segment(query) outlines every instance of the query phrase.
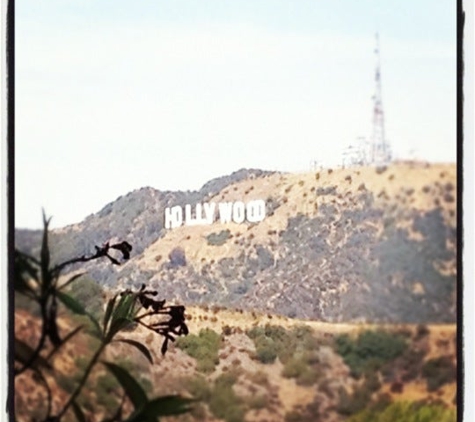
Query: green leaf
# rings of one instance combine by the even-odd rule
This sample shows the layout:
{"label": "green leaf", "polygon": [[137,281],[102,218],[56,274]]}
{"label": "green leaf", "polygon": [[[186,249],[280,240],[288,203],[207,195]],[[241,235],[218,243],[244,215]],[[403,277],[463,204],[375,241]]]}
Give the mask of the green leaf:
{"label": "green leaf", "polygon": [[106,336],[110,341],[116,333],[126,326],[133,322],[134,314],[134,308],[135,302],[137,295],[130,293],[126,293],[121,296],[119,301],[113,310],[112,313],[109,331]]}
{"label": "green leaf", "polygon": [[[14,352],[15,360],[23,364],[27,364],[33,356],[35,352],[29,345],[19,339],[15,338],[14,348]],[[34,360],[29,366],[35,368],[42,367],[46,368],[51,369],[51,366],[48,361],[38,354]]]}
{"label": "green leaf", "polygon": [[145,392],[138,382],[123,368],[115,364],[108,362],[102,362],[108,369],[116,378],[133,404],[135,409],[140,408],[146,404],[148,400]]}
{"label": "green leaf", "polygon": [[148,348],[141,343],[137,341],[129,339],[118,339],[115,341],[119,342],[123,342],[131,345],[135,347],[148,359],[151,364],[153,364],[153,359],[151,354]]}
{"label": "green leaf", "polygon": [[126,318],[118,318],[112,321],[108,332],[106,336],[109,341],[114,337],[114,335],[118,333],[119,331],[133,323],[134,321],[130,319]]}
{"label": "green leaf", "polygon": [[113,312],[112,317],[112,322],[116,319],[123,318],[132,319],[133,315],[133,308],[135,303],[136,295],[131,293],[127,293],[122,295],[118,303]]}
{"label": "green leaf", "polygon": [[150,400],[145,405],[145,406],[133,413],[126,422],[140,422],[148,420],[153,420],[161,416],[171,416],[183,414],[188,412],[192,409],[190,405],[197,400],[176,396],[165,396]]}
{"label": "green leaf", "polygon": [[85,416],[80,406],[74,401],[72,403],[73,411],[75,415],[78,422],[85,422],[87,421]]}
{"label": "green leaf", "polygon": [[80,304],[77,300],[65,293],[58,291],[57,296],[65,306],[73,312],[80,315],[86,315],[87,313],[85,309],[82,304]]}
{"label": "green leaf", "polygon": [[113,298],[108,301],[106,309],[104,316],[103,325],[104,333],[106,332],[108,323],[112,314],[117,297],[118,296],[114,296]]}

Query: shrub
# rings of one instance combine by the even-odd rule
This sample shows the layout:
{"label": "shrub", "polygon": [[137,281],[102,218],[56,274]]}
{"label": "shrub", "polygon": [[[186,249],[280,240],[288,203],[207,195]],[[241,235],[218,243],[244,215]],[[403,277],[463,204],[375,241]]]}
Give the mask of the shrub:
{"label": "shrub", "polygon": [[308,366],[305,361],[301,358],[293,357],[286,362],[282,371],[282,376],[286,378],[297,378],[301,376],[306,370]]}
{"label": "shrub", "polygon": [[252,396],[248,398],[247,403],[250,409],[257,409],[255,410],[266,408],[268,401],[267,396],[263,395],[255,395],[257,396]]}
{"label": "shrub", "polygon": [[353,376],[358,377],[364,372],[369,369],[378,369],[385,363],[394,359],[402,354],[407,347],[404,337],[399,334],[395,334],[380,330],[374,331],[368,330],[363,332],[353,341],[346,333],[335,338],[335,342],[336,350],[343,358],[345,362],[349,367]]}
{"label": "shrub", "polygon": [[456,411],[453,409],[448,409],[439,405],[431,405],[403,402],[396,402],[391,404],[382,410],[372,409],[366,409],[348,419],[347,422],[398,422],[402,421],[407,422],[456,422]]}
{"label": "shrub", "polygon": [[302,417],[301,413],[296,410],[287,411],[284,418],[285,422],[300,422],[302,421]]}
{"label": "shrub", "polygon": [[[267,324],[263,327],[258,326],[247,331],[248,336],[253,339],[256,349],[256,356],[261,362],[272,363],[278,357],[281,362],[285,365],[287,361],[293,357],[297,349],[301,351],[314,351],[318,345],[316,340],[312,334],[312,330],[308,327],[303,325],[295,327],[291,330],[287,330],[280,326],[276,325]],[[304,357],[306,364],[311,364],[312,355],[308,353]]]}
{"label": "shrub", "polygon": [[253,339],[256,349],[256,356],[259,361],[263,363],[273,363],[277,357],[279,351],[283,352],[287,338],[285,329],[281,327],[267,324],[265,327],[255,327],[247,331],[248,336]]}
{"label": "shrub", "polygon": [[394,393],[402,393],[404,388],[404,384],[402,382],[396,381],[392,383],[390,387],[390,391]]}
{"label": "shrub", "polygon": [[209,402],[209,407],[212,413],[218,418],[224,419],[227,422],[240,422],[244,421],[245,409],[242,404],[242,400],[236,395],[232,387],[238,377],[232,373],[226,373],[219,376],[216,380]]}
{"label": "shrub", "polygon": [[316,368],[311,364],[312,356],[309,352],[297,355],[291,358],[286,362],[282,371],[282,376],[289,378],[295,378],[298,385],[313,385],[318,379],[318,373]]}
{"label": "shrub", "polygon": [[444,356],[428,360],[422,367],[422,374],[425,379],[426,377],[428,391],[434,391],[440,388],[442,385],[456,381],[456,369],[449,356]]}
{"label": "shrub", "polygon": [[222,333],[224,336],[228,336],[234,333],[234,329],[228,325],[224,325],[226,326],[222,327]]}
{"label": "shrub", "polygon": [[428,325],[420,324],[417,327],[416,331],[416,335],[415,339],[418,340],[419,340],[427,336],[430,332],[429,328],[426,326]]}
{"label": "shrub", "polygon": [[254,372],[256,373],[249,374],[249,380],[258,385],[263,386],[268,386],[269,382],[267,374],[259,370],[260,371]]}
{"label": "shrub", "polygon": [[313,385],[317,382],[319,377],[318,373],[315,369],[310,366],[306,366],[306,369],[298,376],[296,380],[297,384],[305,386],[309,386]]}
{"label": "shrub", "polygon": [[316,194],[319,195],[325,195],[336,194],[337,185],[334,185],[326,188],[320,187],[316,189]]}
{"label": "shrub", "polygon": [[423,192],[427,194],[428,193],[429,193],[431,189],[429,185],[428,187],[427,185],[423,187],[422,190]]}
{"label": "shrub", "polygon": [[449,193],[445,193],[444,196],[444,201],[448,203],[451,203],[455,201],[455,199],[453,195]]}
{"label": "shrub", "polygon": [[186,337],[182,337],[177,340],[176,345],[186,353],[197,360],[197,369],[202,372],[206,373],[210,373],[214,371],[215,367],[219,362],[218,352],[222,343],[221,338],[217,333],[210,329],[201,329],[198,335],[191,334]]}
{"label": "shrub", "polygon": [[186,266],[186,257],[185,252],[182,248],[178,247],[175,247],[168,255],[171,267],[173,268],[177,267]]}
{"label": "shrub", "polygon": [[357,388],[351,396],[342,386],[339,391],[339,401],[336,408],[337,412],[341,414],[346,416],[354,414],[361,411],[367,407],[371,398],[371,394],[369,390]]}
{"label": "shrub", "polygon": [[449,192],[453,191],[455,187],[454,186],[451,182],[448,182],[447,184],[446,182],[445,189],[448,193]]}
{"label": "shrub", "polygon": [[192,378],[185,380],[185,386],[188,391],[195,399],[207,402],[211,397],[211,388],[207,380],[203,377],[198,375]]}
{"label": "shrub", "polygon": [[231,235],[230,230],[226,229],[221,231],[217,233],[212,233],[207,236],[206,235],[207,243],[210,245],[216,246],[220,246],[224,244],[230,237]]}
{"label": "shrub", "polygon": [[277,350],[275,344],[273,340],[265,336],[261,336],[255,340],[256,352],[256,356],[258,360],[262,363],[266,364],[274,362],[277,356]]}

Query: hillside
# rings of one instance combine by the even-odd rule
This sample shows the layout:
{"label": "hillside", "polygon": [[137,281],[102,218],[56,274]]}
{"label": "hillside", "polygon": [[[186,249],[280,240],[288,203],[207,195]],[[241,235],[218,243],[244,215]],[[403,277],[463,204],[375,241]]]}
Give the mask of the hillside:
{"label": "hillside", "polygon": [[[173,394],[196,397],[200,400],[191,414],[180,417],[177,421],[265,421],[282,422],[319,420],[341,422],[365,409],[383,409],[391,403],[406,402],[440,406],[451,410],[455,409],[456,385],[456,346],[454,325],[395,325],[341,324],[303,321],[285,317],[233,311],[215,307],[188,307],[187,317],[190,334],[173,345],[164,357],[160,353],[162,338],[139,326],[126,334],[127,338],[143,342],[152,352],[154,364],[150,365],[140,353],[126,344],[116,343],[108,349],[105,358],[119,363],[135,373],[149,396]],[[59,407],[71,391],[89,356],[97,345],[81,333],[53,361],[53,374],[58,383],[52,383],[53,405]],[[111,413],[120,401],[119,387],[100,366],[95,371],[79,401],[87,411],[88,420],[97,421]],[[27,421],[33,416],[42,417],[45,404],[44,390],[26,373],[17,378],[15,384],[17,421]],[[17,309],[15,320],[15,335],[33,345],[38,334],[37,322],[27,311]],[[59,321],[61,332],[68,332],[79,323],[63,311]],[[364,339],[366,360],[356,362],[348,351]],[[100,407],[90,407],[97,402]],[[377,342],[371,341],[371,334]]]}
{"label": "hillside", "polygon": [[[120,267],[90,265],[91,275],[104,286],[113,289],[145,283],[160,290],[164,296],[187,304],[216,305],[282,315],[303,319],[337,322],[455,323],[456,311],[456,168],[453,164],[395,163],[383,168],[326,169],[305,174],[288,174],[243,170],[208,183],[199,192],[160,192],[148,187],[132,192],[118,199],[79,224],[54,231],[52,238],[57,261],[91,252],[95,244],[116,240],[127,240],[134,246],[132,260]],[[209,225],[182,226],[172,229],[164,229],[165,207],[202,204],[260,200],[265,200],[266,217],[258,223],[222,223],[218,220]],[[31,251],[32,233],[17,231],[17,246]]]}

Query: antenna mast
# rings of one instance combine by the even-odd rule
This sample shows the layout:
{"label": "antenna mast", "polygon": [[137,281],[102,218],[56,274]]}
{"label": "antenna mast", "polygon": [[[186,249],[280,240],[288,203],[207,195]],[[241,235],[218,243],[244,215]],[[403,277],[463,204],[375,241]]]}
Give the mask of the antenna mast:
{"label": "antenna mast", "polygon": [[384,164],[391,161],[391,154],[390,147],[385,138],[384,123],[384,114],[382,102],[381,75],[380,53],[379,42],[379,34],[376,32],[376,43],[375,54],[376,58],[375,77],[375,93],[373,97],[373,128],[371,149],[370,156],[370,161],[375,164]]}

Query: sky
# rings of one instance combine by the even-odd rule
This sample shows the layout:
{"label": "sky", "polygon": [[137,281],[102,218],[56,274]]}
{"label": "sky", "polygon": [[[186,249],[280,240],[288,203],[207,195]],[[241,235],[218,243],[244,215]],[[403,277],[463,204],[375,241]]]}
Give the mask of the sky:
{"label": "sky", "polygon": [[386,137],[396,158],[418,158],[431,161],[456,162],[456,2],[452,0],[406,0],[394,1],[358,0],[312,1],[256,0],[143,0],[136,2],[121,0],[16,0],[15,5],[15,227],[41,228],[43,207],[55,227],[76,223],[128,192],[147,186],[162,190],[195,190],[211,179],[244,168],[301,172],[310,170],[313,160],[330,167],[341,163],[341,151],[359,137],[371,137],[375,72],[375,33],[379,32],[382,91]]}

